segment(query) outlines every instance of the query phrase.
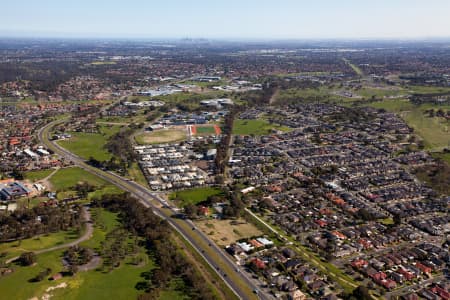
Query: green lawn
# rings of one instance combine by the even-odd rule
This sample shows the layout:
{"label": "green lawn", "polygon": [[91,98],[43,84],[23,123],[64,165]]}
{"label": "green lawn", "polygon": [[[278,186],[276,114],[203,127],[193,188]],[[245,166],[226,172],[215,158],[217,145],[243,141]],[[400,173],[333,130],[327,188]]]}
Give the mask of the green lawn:
{"label": "green lawn", "polygon": [[407,94],[407,92],[401,89],[389,88],[379,88],[367,87],[363,87],[363,88],[355,90],[351,90],[352,93],[357,94],[367,99],[373,98],[371,97],[374,96],[377,98],[391,97],[389,96],[395,97],[405,95]]}
{"label": "green lawn", "polygon": [[71,139],[58,141],[58,144],[73,153],[85,159],[92,157],[100,161],[108,160],[113,156],[104,147],[110,137],[114,134],[120,131],[121,126],[102,125],[100,128],[101,133],[83,133],[75,132],[71,133],[72,137]]}
{"label": "green lawn", "polygon": [[379,108],[383,108],[389,111],[398,113],[410,127],[414,128],[415,133],[423,139],[427,150],[441,150],[442,148],[450,146],[450,131],[449,133],[450,122],[443,119],[444,118],[433,117],[431,118],[424,114],[424,111],[428,109],[450,109],[450,107],[430,104],[415,105],[406,100],[382,100],[384,101],[375,102],[370,104],[371,107]]}
{"label": "green lawn", "polygon": [[433,157],[441,159],[446,162],[450,165],[450,153],[434,152],[436,153],[432,153],[432,155]]}
{"label": "green lawn", "polygon": [[344,60],[354,71],[357,75],[362,76],[364,75],[361,69],[357,66],[349,61],[350,60],[345,59]]}
{"label": "green lawn", "polygon": [[238,135],[266,135],[271,133],[272,129],[284,131],[289,131],[289,128],[275,124],[270,124],[268,121],[260,119],[254,120],[246,120],[238,119],[234,121],[233,134]]}
{"label": "green lawn", "polygon": [[409,110],[414,109],[415,106],[406,99],[402,99],[398,100],[386,100],[374,102],[369,105],[370,106],[379,109],[386,109],[387,111],[396,112],[406,111]]}
{"label": "green lawn", "polygon": [[382,219],[381,222],[382,224],[387,225],[393,225],[394,223],[393,218],[389,217],[389,218]]}
{"label": "green lawn", "polygon": [[22,198],[17,200],[18,209],[19,208],[32,208],[39,205],[41,202],[49,200],[49,198],[45,196],[37,196],[39,197],[34,197],[30,199],[26,198]]}
{"label": "green lawn", "polygon": [[407,112],[400,114],[406,122],[412,127],[413,127],[416,133],[424,139],[426,148],[429,149],[441,149],[444,147],[450,146],[450,134],[449,130],[450,122],[445,120],[442,118],[435,117],[431,118],[424,115],[422,109],[417,109]]}
{"label": "green lawn", "polygon": [[[91,270],[87,272],[79,272],[73,277],[66,277],[55,282],[46,280],[36,283],[27,282],[41,271],[48,267],[52,269],[52,274],[62,271],[63,267],[61,259],[64,250],[60,250],[38,255],[37,260],[37,264],[29,267],[13,266],[15,272],[0,279],[0,289],[2,293],[1,299],[29,299],[35,296],[40,298],[44,294],[46,289],[62,283],[66,283],[67,287],[53,290],[49,293],[53,295],[52,299],[103,299],[107,300],[112,299],[136,299],[141,292],[135,289],[135,285],[142,280],[141,274],[152,269],[154,265],[152,260],[146,253],[145,249],[141,248],[137,255],[144,256],[144,263],[138,266],[131,264],[132,256],[126,257],[119,267],[114,269],[110,272],[105,272],[98,270]],[[102,209],[91,209],[96,223],[94,233],[92,238],[81,245],[94,248],[99,248],[105,237],[106,233],[121,225],[117,219],[117,214],[106,211]],[[35,241],[31,241],[35,245]]]}
{"label": "green lawn", "polygon": [[218,188],[208,187],[201,188],[197,188],[180,191],[170,194],[169,199],[181,199],[179,206],[183,207],[189,204],[196,204],[204,201],[210,196],[223,194],[222,190]]}
{"label": "green lawn", "polygon": [[[152,96],[152,100],[159,100],[164,102],[168,108],[175,107],[178,103],[189,109],[192,110],[198,109],[200,106],[200,101],[202,100],[216,98],[227,97],[227,93],[222,91],[209,91],[204,93],[198,93],[184,92],[161,96],[153,97]],[[150,97],[142,97],[144,101],[145,98],[147,101]],[[129,98],[131,100],[137,97],[134,96]],[[218,83],[213,85],[219,85]]]}
{"label": "green lawn", "polygon": [[66,168],[58,170],[50,179],[50,182],[57,191],[66,190],[74,186],[80,182],[87,182],[93,185],[100,186],[98,187],[108,185],[106,181],[80,168],[76,167],[72,167],[70,168]]}
{"label": "green lawn", "polygon": [[69,287],[65,289],[60,289],[55,292],[55,299],[76,300],[84,299],[85,300],[109,300],[116,299],[121,300],[136,299],[141,292],[135,289],[135,285],[144,279],[140,276],[142,272],[150,271],[153,267],[153,263],[150,259],[147,264],[140,266],[136,266],[129,264],[129,260],[125,260],[120,267],[115,269],[111,272],[105,273],[93,270],[88,272],[81,272],[69,281]]}
{"label": "green lawn", "polygon": [[2,292],[2,298],[9,299],[29,299],[35,296],[42,296],[48,287],[55,286],[64,282],[68,285],[66,288],[57,289],[51,292],[54,297],[51,299],[103,299],[107,300],[112,299],[136,299],[140,291],[135,289],[135,285],[142,280],[140,274],[153,268],[152,260],[148,259],[146,264],[140,266],[136,266],[129,264],[129,258],[119,267],[110,272],[106,273],[99,271],[93,270],[86,272],[79,272],[73,277],[67,277],[55,282],[46,280],[36,283],[30,283],[29,280],[47,267],[51,268],[53,274],[63,270],[61,259],[63,250],[43,254],[38,256],[38,260],[36,266],[26,267],[15,267],[14,273],[4,277],[0,281],[0,289]]}
{"label": "green lawn", "polygon": [[215,128],[212,126],[196,126],[197,133],[200,134],[215,134]]}
{"label": "green lawn", "polygon": [[51,286],[54,286],[62,282],[68,281],[64,279],[57,282],[53,282],[46,279],[40,282],[34,283],[28,282],[28,281],[47,268],[51,268],[52,272],[51,274],[54,274],[62,270],[61,256],[64,250],[55,251],[46,253],[37,256],[37,262],[34,266],[22,267],[17,265],[13,265],[14,272],[1,278],[0,281],[1,299],[29,299],[35,296],[40,296],[44,294],[46,289]]}
{"label": "green lawn", "polygon": [[160,295],[159,300],[175,300],[173,299],[181,300],[185,300],[190,299],[190,297],[182,293],[182,290],[184,286],[184,282],[180,279],[174,279],[170,282],[170,286],[169,289],[161,292]]}
{"label": "green lawn", "polygon": [[88,247],[92,249],[98,249],[101,245],[102,241],[104,241],[107,233],[112,231],[116,227],[120,224],[117,218],[118,213],[114,213],[101,209],[97,208],[93,208],[91,211],[92,220],[94,221],[94,230],[92,238],[88,240],[81,243],[81,247],[82,246]]}
{"label": "green lawn", "polygon": [[29,171],[24,173],[24,178],[29,180],[33,182],[43,179],[50,175],[54,170],[55,169],[46,169],[48,170],[43,170]]}
{"label": "green lawn", "polygon": [[91,200],[95,198],[99,198],[104,195],[107,194],[118,194],[123,193],[123,190],[122,190],[117,187],[113,185],[106,185],[101,188],[89,193],[88,196],[88,200]]}
{"label": "green lawn", "polygon": [[136,123],[145,122],[146,115],[144,114],[145,110],[141,109],[136,111],[136,115],[127,117],[115,116],[106,116],[102,118],[100,118],[96,119],[97,123],[107,122],[114,123]]}
{"label": "green lawn", "polygon": [[132,122],[134,117],[129,117],[111,116],[105,116],[107,117],[99,118],[95,121],[99,122],[103,122],[120,123],[130,123]]}
{"label": "green lawn", "polygon": [[79,237],[80,233],[74,230],[69,231],[63,231],[52,233],[18,241],[9,242],[5,243],[0,243],[0,253],[4,253],[6,254],[5,258],[8,259],[19,255],[24,252],[30,251],[34,251],[64,244],[74,240]]}
{"label": "green lawn", "polygon": [[128,170],[128,177],[134,181],[142,185],[143,186],[148,187],[148,183],[138,164],[139,163],[134,162]]}
{"label": "green lawn", "polygon": [[450,88],[446,87],[442,87],[424,86],[410,86],[406,89],[414,93],[421,94],[431,94],[448,93],[450,92]]}

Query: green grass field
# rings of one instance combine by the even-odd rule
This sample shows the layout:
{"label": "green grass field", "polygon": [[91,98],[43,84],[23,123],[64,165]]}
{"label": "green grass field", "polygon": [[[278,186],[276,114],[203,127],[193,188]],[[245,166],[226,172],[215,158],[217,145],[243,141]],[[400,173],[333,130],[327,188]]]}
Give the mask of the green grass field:
{"label": "green grass field", "polygon": [[[61,260],[64,250],[60,250],[38,255],[36,265],[27,267],[23,267],[14,265],[14,272],[0,279],[0,289],[2,293],[1,299],[29,299],[33,297],[43,297],[47,288],[56,286],[62,283],[66,283],[68,287],[56,289],[50,292],[52,299],[103,299],[107,300],[112,299],[136,299],[141,292],[135,289],[135,285],[144,279],[141,276],[142,272],[150,271],[154,266],[153,262],[142,247],[137,255],[144,257],[144,262],[138,266],[131,264],[132,256],[126,257],[119,267],[109,272],[105,272],[98,270],[92,270],[85,272],[78,272],[74,277],[65,277],[55,282],[45,279],[40,282],[34,283],[27,281],[35,276],[41,271],[48,267],[52,269],[51,275],[63,270],[62,260]],[[105,238],[106,234],[115,228],[121,226],[117,220],[117,215],[101,209],[93,209],[94,218],[96,222],[94,233],[91,239],[83,243],[83,246],[95,248],[101,247],[101,243]],[[45,242],[30,241],[30,247],[48,247],[63,239],[64,234],[57,234],[52,238]],[[22,241],[22,246],[29,242]]]}
{"label": "green grass field", "polygon": [[175,192],[169,195],[169,199],[178,199],[181,201],[177,204],[182,207],[191,204],[196,204],[204,201],[210,196],[216,195],[220,195],[223,193],[220,189],[211,187],[205,187],[201,188],[197,188],[191,189]]}
{"label": "green grass field", "polygon": [[371,103],[370,106],[377,108],[383,108],[389,111],[398,113],[410,127],[414,128],[414,132],[424,140],[426,149],[431,150],[441,150],[442,148],[450,146],[450,131],[449,133],[450,122],[443,119],[444,118],[433,117],[431,118],[424,114],[425,111],[429,109],[450,109],[450,106],[443,106],[431,104],[415,105],[407,100],[402,100],[387,100]]}
{"label": "green grass field", "polygon": [[150,271],[153,267],[153,263],[149,259],[147,264],[140,266],[135,266],[130,264],[127,258],[123,264],[119,267],[110,272],[104,273],[99,271],[79,272],[74,278],[69,281],[69,288],[57,290],[54,294],[56,299],[75,300],[83,299],[84,300],[107,300],[116,299],[121,300],[136,299],[141,292],[135,289],[135,285],[144,279],[140,276],[142,272]]}
{"label": "green grass field", "polygon": [[128,170],[128,177],[134,181],[142,185],[143,186],[148,187],[148,183],[138,164],[139,163],[134,162]]}
{"label": "green grass field", "polygon": [[268,121],[260,119],[256,120],[247,120],[237,119],[234,123],[233,130],[233,134],[238,135],[266,135],[270,133],[273,129],[278,130],[285,131],[289,131],[289,128],[281,126],[274,124],[270,124]]}
{"label": "green grass field", "polygon": [[436,158],[441,159],[446,162],[450,165],[450,153],[449,153],[436,152],[432,153],[432,156]]}
{"label": "green grass field", "polygon": [[92,237],[88,240],[81,243],[81,246],[87,247],[95,250],[101,247],[101,243],[105,240],[106,233],[113,231],[112,230],[120,225],[117,217],[118,213],[113,213],[102,209],[94,208],[91,211],[92,220],[94,221],[94,229]]}
{"label": "green grass field", "polygon": [[0,283],[0,289],[2,293],[2,298],[7,299],[29,299],[35,296],[40,296],[44,294],[46,289],[52,286],[54,286],[67,280],[60,280],[60,282],[54,282],[46,280],[46,279],[40,282],[34,283],[28,281],[36,276],[40,272],[50,267],[52,271],[52,275],[62,270],[61,256],[64,250],[55,251],[46,253],[37,256],[37,263],[32,266],[24,267],[15,265],[13,266],[14,272],[1,278]]}
{"label": "green grass field", "polygon": [[406,89],[413,93],[422,94],[433,94],[446,93],[450,93],[450,88],[446,87],[442,87],[424,86],[410,86]]}
{"label": "green grass field", "polygon": [[170,285],[169,290],[163,291],[160,294],[159,300],[171,300],[175,299],[180,300],[186,300],[190,299],[190,297],[186,295],[183,294],[181,290],[182,290],[184,286],[184,282],[180,279],[175,279],[170,282]]}
{"label": "green grass field", "polygon": [[377,98],[392,97],[398,97],[406,95],[408,93],[404,90],[399,88],[398,89],[392,88],[379,88],[367,87],[363,87],[363,88],[355,90],[351,90],[352,92],[353,93],[361,96],[367,99],[371,99],[373,95]]}
{"label": "green grass field", "polygon": [[73,153],[85,159],[89,159],[89,157],[93,157],[100,161],[108,160],[113,156],[104,147],[108,140],[112,135],[120,131],[121,126],[114,126],[102,125],[100,128],[101,133],[81,133],[75,132],[71,133],[73,138],[66,140],[58,141],[58,144]]}
{"label": "green grass field", "polygon": [[58,170],[50,179],[50,182],[57,191],[66,190],[74,186],[80,182],[88,182],[93,185],[100,186],[98,187],[108,185],[106,181],[80,168],[76,167],[72,167],[70,168],[66,168]]}
{"label": "green grass field", "polygon": [[126,117],[112,116],[108,116],[106,117],[99,118],[95,121],[102,123],[100,122],[120,123],[130,123],[132,122],[134,117]]}
{"label": "green grass field", "polygon": [[215,128],[212,126],[196,126],[197,134],[203,135],[202,134],[208,135],[215,134]]}
{"label": "green grass field", "polygon": [[358,76],[362,76],[364,75],[362,71],[359,67],[352,63],[348,60],[347,59],[343,59],[354,71]]}
{"label": "green grass field", "polygon": [[128,124],[133,123],[138,123],[145,122],[146,116],[144,113],[145,111],[144,109],[140,109],[136,111],[136,115],[127,117],[115,116],[107,116],[100,118],[99,118],[95,121],[98,123],[106,122],[107,123],[124,123]]}
{"label": "green grass field", "polygon": [[450,146],[450,131],[449,133],[450,122],[436,117],[431,118],[423,115],[423,109],[415,109],[409,112],[401,113],[402,118],[412,127],[414,128],[415,133],[422,137],[424,140],[426,149],[433,150],[433,149],[438,150]]}
{"label": "green grass field", "polygon": [[51,174],[54,170],[55,169],[46,169],[48,170],[43,170],[29,171],[24,173],[24,178],[29,180],[33,182],[38,181],[45,178]]}
{"label": "green grass field", "polygon": [[95,198],[99,198],[104,195],[107,194],[119,194],[124,192],[117,187],[113,185],[105,185],[107,186],[102,186],[101,188],[89,193],[88,196],[88,200],[91,200]]}
{"label": "green grass field", "polygon": [[78,238],[80,234],[77,231],[74,230],[70,231],[62,231],[43,235],[19,241],[8,242],[4,243],[0,243],[0,253],[4,253],[5,255],[4,259],[8,259],[19,255],[24,252],[33,251],[48,248],[70,242]]}
{"label": "green grass field", "polygon": [[406,99],[402,99],[398,100],[385,100],[371,103],[369,106],[379,109],[384,109],[391,112],[399,112],[414,109],[414,105],[411,103]]}

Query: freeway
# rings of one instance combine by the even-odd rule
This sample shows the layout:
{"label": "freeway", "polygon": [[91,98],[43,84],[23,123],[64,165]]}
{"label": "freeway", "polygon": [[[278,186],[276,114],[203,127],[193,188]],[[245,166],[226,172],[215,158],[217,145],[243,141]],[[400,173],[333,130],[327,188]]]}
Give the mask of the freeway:
{"label": "freeway", "polygon": [[270,295],[260,289],[257,282],[249,277],[245,272],[241,272],[233,260],[225,253],[201,231],[197,229],[194,223],[190,220],[179,219],[171,218],[178,212],[172,207],[168,207],[166,201],[157,194],[138,184],[130,180],[111,172],[106,172],[85,163],[84,159],[81,158],[50,140],[48,136],[50,129],[57,124],[66,121],[64,119],[51,122],[38,130],[38,137],[40,142],[57,154],[66,159],[71,161],[79,167],[105,180],[130,193],[140,200],[147,207],[151,207],[154,213],[167,221],[203,258],[236,295],[239,299],[274,299]]}

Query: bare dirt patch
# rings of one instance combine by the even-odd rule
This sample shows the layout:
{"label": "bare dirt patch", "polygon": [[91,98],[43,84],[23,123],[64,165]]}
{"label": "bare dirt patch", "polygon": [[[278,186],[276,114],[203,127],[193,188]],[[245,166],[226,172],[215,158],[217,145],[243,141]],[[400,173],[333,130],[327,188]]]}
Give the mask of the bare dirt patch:
{"label": "bare dirt patch", "polygon": [[264,234],[252,224],[247,222],[243,219],[236,220],[208,220],[196,221],[197,226],[220,246],[226,246],[231,244],[235,242],[240,239],[247,238],[254,236],[258,236]]}
{"label": "bare dirt patch", "polygon": [[146,133],[141,134],[135,137],[137,142],[140,144],[154,144],[167,143],[185,140],[187,135],[186,130],[178,129],[163,129],[157,131]]}

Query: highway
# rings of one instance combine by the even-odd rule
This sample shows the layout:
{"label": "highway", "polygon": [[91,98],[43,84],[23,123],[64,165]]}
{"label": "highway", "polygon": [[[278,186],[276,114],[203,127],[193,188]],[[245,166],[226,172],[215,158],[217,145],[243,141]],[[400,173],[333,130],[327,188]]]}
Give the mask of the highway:
{"label": "highway", "polygon": [[[151,207],[154,213],[167,221],[203,258],[236,295],[240,299],[274,299],[272,296],[261,290],[257,281],[253,279],[243,272],[231,258],[201,231],[197,229],[194,223],[190,220],[186,219],[187,220],[171,217],[178,213],[173,207],[167,206],[167,202],[157,194],[142,186],[130,180],[111,172],[106,172],[86,164],[84,160],[50,140],[48,136],[49,130],[57,124],[66,120],[58,120],[49,123],[38,130],[38,137],[41,143],[62,157],[73,162],[77,166],[115,185],[121,189],[130,193],[137,198],[147,207]],[[258,294],[253,292],[258,290]]]}

